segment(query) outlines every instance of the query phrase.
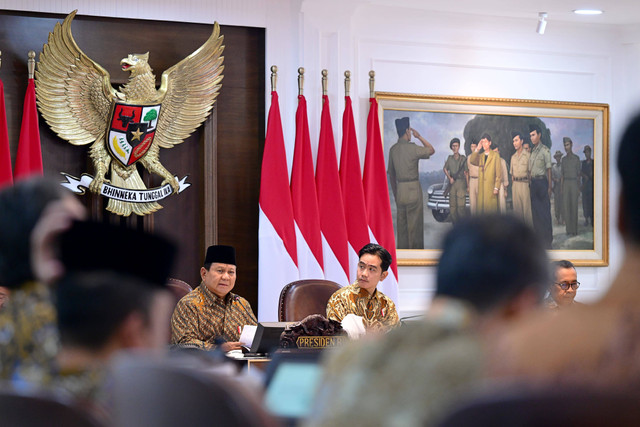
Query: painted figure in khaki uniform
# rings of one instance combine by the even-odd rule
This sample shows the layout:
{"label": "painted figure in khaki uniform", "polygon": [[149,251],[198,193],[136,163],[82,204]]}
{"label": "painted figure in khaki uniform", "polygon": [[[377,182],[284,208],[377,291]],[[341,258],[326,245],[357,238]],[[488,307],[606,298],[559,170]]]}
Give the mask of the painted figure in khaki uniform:
{"label": "painted figure in khaki uniform", "polygon": [[528,166],[530,153],[524,149],[524,139],[521,133],[513,131],[512,135],[514,147],[516,151],[511,157],[510,168],[512,179],[512,198],[514,214],[530,225],[532,225],[531,204],[529,188],[529,181]]}
{"label": "painted figure in khaki uniform", "polygon": [[[500,156],[501,173],[502,179],[499,189],[498,199],[499,203],[499,212],[502,214],[506,214],[507,210],[506,202],[507,192],[507,187],[509,186],[508,171],[505,160]],[[492,150],[499,154],[500,154],[499,147],[495,146]]]}
{"label": "painted figure in khaki uniform", "polygon": [[[388,172],[392,189],[397,207],[397,247],[404,249],[424,249],[424,241],[423,193],[419,180],[419,160],[428,158],[436,152],[433,146],[416,131],[410,127],[409,117],[405,117],[395,120],[397,132],[399,137],[398,142],[391,147],[389,154]],[[412,143],[410,139],[412,135],[420,141],[422,146]]]}
{"label": "painted figure in khaki uniform", "polygon": [[567,235],[574,236],[578,235],[578,208],[579,188],[578,181],[581,170],[581,162],[578,156],[572,152],[572,140],[568,137],[564,137],[563,142],[566,154],[562,159],[562,186],[563,214],[565,221]]}
{"label": "painted figure in khaki uniform", "polygon": [[[481,136],[480,144],[470,156],[470,163],[479,167],[478,183],[478,195],[476,213],[489,213],[498,211],[498,196],[499,190],[502,180],[502,171],[499,154],[491,150],[492,143],[490,135],[486,133]],[[479,151],[480,147],[484,150],[482,156]]]}
{"label": "painted figure in khaki uniform", "polygon": [[448,156],[443,169],[446,176],[449,181],[449,191],[450,215],[453,223],[456,223],[459,219],[465,215],[465,197],[469,181],[467,167],[467,158],[463,155],[459,154],[460,142],[459,138],[453,138],[450,142],[450,147],[454,153]]}
{"label": "painted figure in khaki uniform", "polygon": [[[477,205],[478,189],[478,183],[479,167],[470,163],[470,157],[467,157],[467,164],[469,179],[468,190],[470,202],[470,210],[471,214],[475,214]],[[475,152],[477,147],[477,143],[471,141],[470,147],[471,153]]]}

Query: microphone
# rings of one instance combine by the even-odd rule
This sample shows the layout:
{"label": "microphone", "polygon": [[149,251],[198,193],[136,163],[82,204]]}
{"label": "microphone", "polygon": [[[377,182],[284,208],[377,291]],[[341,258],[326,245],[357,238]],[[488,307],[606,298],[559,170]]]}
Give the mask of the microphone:
{"label": "microphone", "polygon": [[424,314],[420,314],[420,315],[407,316],[399,319],[400,323],[403,325],[405,324],[407,320],[409,320],[419,318],[423,318],[424,316]]}
{"label": "microphone", "polygon": [[233,295],[233,300],[239,304],[242,308],[250,317],[255,323],[257,326],[258,322],[257,320],[250,309],[249,311],[242,302],[239,296],[237,295]]}

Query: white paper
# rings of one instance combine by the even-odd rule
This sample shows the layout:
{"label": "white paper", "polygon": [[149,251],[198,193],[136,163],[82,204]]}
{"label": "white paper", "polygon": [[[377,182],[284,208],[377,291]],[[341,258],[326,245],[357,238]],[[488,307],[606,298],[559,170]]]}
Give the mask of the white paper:
{"label": "white paper", "polygon": [[242,330],[239,340],[242,345],[246,347],[251,348],[253,341],[257,328],[257,326],[253,325],[245,325]]}
{"label": "white paper", "polygon": [[363,319],[361,316],[357,316],[352,313],[348,313],[343,319],[341,323],[343,328],[351,339],[356,339],[360,337],[366,333],[366,330],[364,326]]}

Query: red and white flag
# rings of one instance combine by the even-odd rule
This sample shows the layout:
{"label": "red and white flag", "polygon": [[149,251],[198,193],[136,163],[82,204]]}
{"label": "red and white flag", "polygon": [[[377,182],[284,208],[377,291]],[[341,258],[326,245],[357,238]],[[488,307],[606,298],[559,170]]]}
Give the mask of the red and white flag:
{"label": "red and white flag", "polygon": [[367,222],[367,218],[360,163],[360,159],[353,115],[351,97],[345,96],[345,108],[343,116],[343,123],[342,146],[340,161],[340,178],[345,215],[347,229],[349,260],[349,279],[350,283],[356,282],[357,276],[358,253],[362,247],[369,243],[370,239]]}
{"label": "red and white flag", "polygon": [[26,178],[32,175],[43,175],[43,167],[39,131],[38,116],[36,104],[36,96],[34,79],[29,79],[24,102],[23,114],[16,161],[14,172],[14,179],[19,179]]}
{"label": "red and white flag", "polygon": [[370,109],[367,122],[367,138],[363,184],[369,228],[375,241],[389,251],[393,259],[388,276],[379,286],[384,294],[390,297],[397,303],[398,287],[398,280],[395,238],[392,219],[389,194],[381,133],[378,115],[378,105],[375,98],[370,98]]}
{"label": "red and white flag", "polygon": [[11,161],[9,141],[8,136],[8,131],[6,119],[6,115],[4,95],[4,90],[2,80],[0,80],[0,188],[12,185],[13,181]]}
{"label": "red and white flag", "polygon": [[310,141],[307,112],[306,100],[303,95],[298,95],[298,107],[296,115],[296,135],[291,180],[291,196],[296,227],[296,241],[298,253],[297,262],[300,279],[311,279],[324,278],[323,269],[322,241],[321,237],[318,204],[316,192],[313,160]]}
{"label": "red and white flag", "polygon": [[349,263],[347,233],[337,160],[331,120],[328,96],[324,95],[319,139],[316,174],[316,182],[321,230],[323,241],[324,273],[325,278],[344,286],[349,284]]}
{"label": "red and white flag", "polygon": [[271,106],[269,112],[261,173],[261,184],[259,200],[259,232],[258,241],[259,247],[258,310],[260,321],[278,321],[277,309],[280,291],[285,285],[298,279],[296,239],[292,204],[289,187],[289,181],[283,132],[277,93],[273,90]]}

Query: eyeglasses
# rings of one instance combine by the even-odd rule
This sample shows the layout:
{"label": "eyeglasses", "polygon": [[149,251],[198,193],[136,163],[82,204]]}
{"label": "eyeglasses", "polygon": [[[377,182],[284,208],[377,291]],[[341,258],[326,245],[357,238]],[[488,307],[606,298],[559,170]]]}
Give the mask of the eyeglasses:
{"label": "eyeglasses", "polygon": [[566,282],[554,283],[557,285],[563,290],[567,290],[570,288],[574,289],[572,290],[576,290],[579,288],[580,284],[581,283],[577,281],[570,283]]}

